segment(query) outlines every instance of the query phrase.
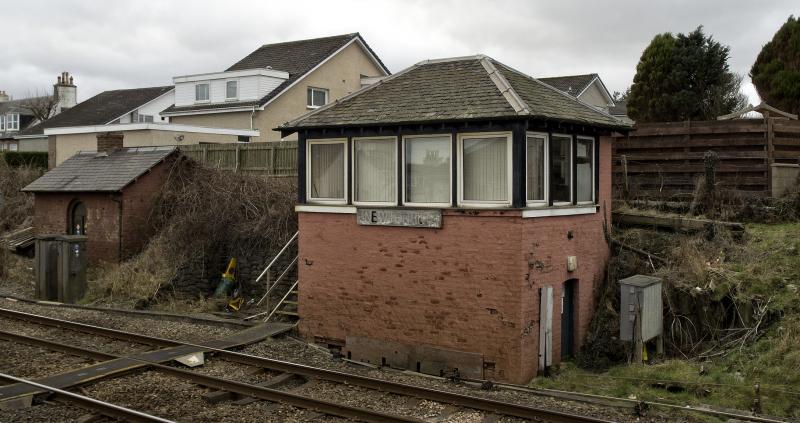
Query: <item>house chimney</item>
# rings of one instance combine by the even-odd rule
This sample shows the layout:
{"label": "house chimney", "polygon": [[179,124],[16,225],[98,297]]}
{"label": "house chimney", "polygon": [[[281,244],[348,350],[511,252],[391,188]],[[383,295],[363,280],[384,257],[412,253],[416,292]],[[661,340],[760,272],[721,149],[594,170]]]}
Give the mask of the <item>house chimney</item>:
{"label": "house chimney", "polygon": [[10,96],[3,90],[0,90],[0,102],[5,102],[11,100]]}
{"label": "house chimney", "polygon": [[98,156],[111,154],[115,150],[123,148],[123,134],[119,132],[106,132],[97,134],[97,148]]}
{"label": "house chimney", "polygon": [[57,101],[57,103],[54,111],[54,115],[70,108],[77,104],[77,89],[73,82],[73,78],[68,72],[64,71],[57,78],[57,82],[54,86],[54,92],[53,94]]}

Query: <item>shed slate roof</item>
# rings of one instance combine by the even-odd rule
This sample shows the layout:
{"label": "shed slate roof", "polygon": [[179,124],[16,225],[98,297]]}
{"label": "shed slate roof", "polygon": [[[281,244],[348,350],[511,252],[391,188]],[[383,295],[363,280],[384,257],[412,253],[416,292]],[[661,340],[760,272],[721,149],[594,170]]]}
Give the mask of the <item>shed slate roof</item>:
{"label": "shed slate roof", "polygon": [[44,134],[43,129],[59,127],[94,125],[103,125],[174,89],[173,85],[141,88],[105,91],[90,98],[57,115],[50,118],[19,133],[19,136]]}
{"label": "shed slate roof", "polygon": [[287,123],[276,129],[289,130],[312,128],[469,120],[526,117],[538,118],[613,128],[628,128],[627,124],[571,96],[486,56],[477,56],[424,61],[368,87]]}
{"label": "shed slate roof", "polygon": [[140,147],[118,149],[106,155],[92,151],[85,151],[79,152],[21,190],[28,192],[118,192],[158,164],[171,154],[177,151],[175,147]]}
{"label": "shed slate roof", "polygon": [[262,106],[281,93],[292,84],[305,75],[335,52],[353,40],[358,38],[375,58],[386,73],[390,74],[388,69],[358,33],[347,34],[320,38],[301,40],[263,45],[225,70],[230,71],[265,68],[288,72],[289,78],[263,97],[256,101],[232,103],[196,105],[180,107],[172,106],[163,112],[167,113],[177,113],[187,111],[194,111],[247,106]]}
{"label": "shed slate roof", "polygon": [[592,73],[593,74],[575,75],[539,78],[539,80],[572,96],[577,96],[588,87],[594,79],[598,77],[598,74]]}

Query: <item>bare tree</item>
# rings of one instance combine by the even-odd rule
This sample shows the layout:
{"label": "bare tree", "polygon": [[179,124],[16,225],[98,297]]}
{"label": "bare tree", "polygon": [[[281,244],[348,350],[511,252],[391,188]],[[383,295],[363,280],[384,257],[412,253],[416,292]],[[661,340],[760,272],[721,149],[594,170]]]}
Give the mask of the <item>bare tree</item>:
{"label": "bare tree", "polygon": [[38,88],[35,94],[31,95],[29,91],[27,98],[22,100],[20,106],[30,111],[34,116],[37,121],[44,121],[51,117],[55,110],[59,100],[53,95],[40,95]]}

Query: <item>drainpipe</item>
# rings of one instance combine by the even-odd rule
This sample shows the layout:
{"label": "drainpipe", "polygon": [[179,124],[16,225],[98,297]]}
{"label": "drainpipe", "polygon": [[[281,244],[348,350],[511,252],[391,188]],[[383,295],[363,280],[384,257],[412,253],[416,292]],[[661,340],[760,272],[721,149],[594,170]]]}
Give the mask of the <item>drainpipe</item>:
{"label": "drainpipe", "polygon": [[253,106],[250,118],[250,129],[253,130],[254,128],[254,115],[256,112],[256,106]]}

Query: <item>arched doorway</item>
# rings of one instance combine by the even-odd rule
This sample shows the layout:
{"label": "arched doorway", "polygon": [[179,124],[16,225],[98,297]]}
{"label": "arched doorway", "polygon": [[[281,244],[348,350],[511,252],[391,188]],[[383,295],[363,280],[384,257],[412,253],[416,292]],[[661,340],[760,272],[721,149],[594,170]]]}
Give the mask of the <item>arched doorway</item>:
{"label": "arched doorway", "polygon": [[561,341],[561,358],[567,358],[573,356],[575,343],[575,331],[576,327],[575,322],[577,295],[577,279],[572,279],[565,281],[562,287]]}
{"label": "arched doorway", "polygon": [[68,233],[71,235],[86,235],[86,229],[87,213],[85,205],[80,201],[76,201],[70,206],[69,213],[69,224]]}

